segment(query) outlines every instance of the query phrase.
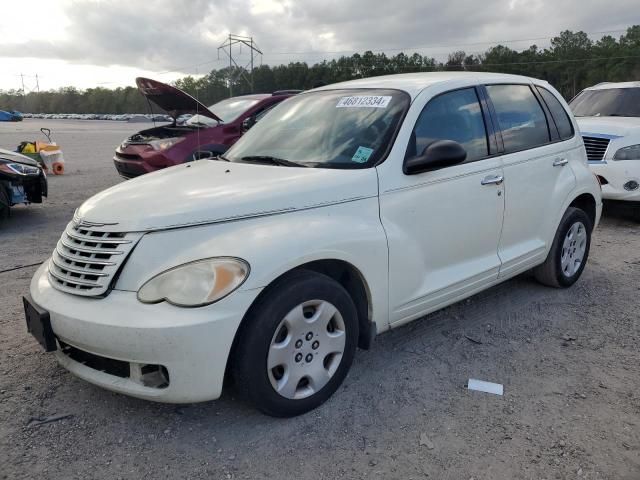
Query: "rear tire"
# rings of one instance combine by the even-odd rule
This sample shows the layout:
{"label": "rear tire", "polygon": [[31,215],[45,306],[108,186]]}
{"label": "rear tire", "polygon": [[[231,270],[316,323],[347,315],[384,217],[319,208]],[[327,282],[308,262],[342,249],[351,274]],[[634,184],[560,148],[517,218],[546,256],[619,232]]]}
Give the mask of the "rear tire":
{"label": "rear tire", "polygon": [[545,262],[532,270],[535,277],[540,283],[551,287],[566,288],[574,284],[581,275],[585,267],[590,249],[591,235],[593,226],[589,217],[583,210],[570,206],[565,213],[558,228],[551,248]]}
{"label": "rear tire", "polygon": [[241,328],[232,366],[233,380],[240,394],[262,412],[275,417],[291,417],[305,413],[324,403],[338,388],[346,376],[355,354],[358,336],[358,324],[356,307],[346,290],[332,278],[312,271],[301,270],[292,273],[277,281],[251,309]]}

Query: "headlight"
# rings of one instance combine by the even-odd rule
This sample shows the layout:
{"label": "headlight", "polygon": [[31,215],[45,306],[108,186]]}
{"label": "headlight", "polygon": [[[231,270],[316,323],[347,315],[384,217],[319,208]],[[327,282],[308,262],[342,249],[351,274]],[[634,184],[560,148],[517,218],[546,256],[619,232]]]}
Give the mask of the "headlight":
{"label": "headlight", "polygon": [[242,285],[249,273],[249,266],[244,260],[228,257],[221,257],[197,261],[176,267],[161,273],[145,283],[140,289],[137,296],[142,303],[155,303],[166,301],[174,305],[184,307],[197,307],[213,303],[225,297]]}
{"label": "headlight", "polygon": [[0,162],[0,170],[10,174],[25,175],[35,175],[39,174],[39,168],[37,167],[30,166],[17,163]]}
{"label": "headlight", "polygon": [[637,145],[633,145],[621,148],[617,150],[613,158],[615,160],[640,160],[640,144],[635,144]]}
{"label": "headlight", "polygon": [[149,144],[154,150],[159,151],[165,150],[184,140],[184,137],[171,137],[173,138],[168,138],[150,141]]}

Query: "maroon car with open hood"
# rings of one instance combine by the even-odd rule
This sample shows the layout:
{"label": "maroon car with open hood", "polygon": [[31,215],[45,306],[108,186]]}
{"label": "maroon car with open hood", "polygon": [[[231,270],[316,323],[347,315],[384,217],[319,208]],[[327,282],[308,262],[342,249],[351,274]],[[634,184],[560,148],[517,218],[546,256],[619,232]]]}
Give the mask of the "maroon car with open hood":
{"label": "maroon car with open hood", "polygon": [[[113,159],[119,174],[126,178],[130,178],[171,166],[198,159],[217,156],[225,151],[270,108],[298,92],[293,90],[275,92],[271,94],[258,94],[239,96],[223,100],[211,106],[207,107],[188,94],[170,85],[146,78],[139,77],[136,81],[139,91],[149,100],[168,113],[173,119],[172,123],[140,131],[129,137],[117,148]],[[176,123],[179,116],[188,114],[193,116],[180,125]]]}

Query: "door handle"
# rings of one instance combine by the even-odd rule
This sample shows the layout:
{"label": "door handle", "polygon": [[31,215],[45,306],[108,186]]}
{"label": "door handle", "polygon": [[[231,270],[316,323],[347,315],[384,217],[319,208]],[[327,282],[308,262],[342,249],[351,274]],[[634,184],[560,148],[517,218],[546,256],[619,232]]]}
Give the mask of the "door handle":
{"label": "door handle", "polygon": [[486,177],[481,181],[482,186],[483,185],[493,185],[491,184],[500,185],[503,181],[504,179],[502,175],[490,175]]}
{"label": "door handle", "polygon": [[568,164],[568,159],[564,158],[558,158],[554,160],[553,165],[555,167],[560,166],[564,166]]}

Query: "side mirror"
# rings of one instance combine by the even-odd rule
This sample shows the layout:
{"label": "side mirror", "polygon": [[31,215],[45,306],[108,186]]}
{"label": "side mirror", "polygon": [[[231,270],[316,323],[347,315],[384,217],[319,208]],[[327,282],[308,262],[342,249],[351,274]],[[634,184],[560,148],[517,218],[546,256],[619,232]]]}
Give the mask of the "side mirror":
{"label": "side mirror", "polygon": [[467,156],[466,150],[460,143],[449,140],[438,140],[427,146],[421,155],[409,159],[405,161],[403,168],[405,174],[410,175],[438,169],[458,164],[464,162]]}
{"label": "side mirror", "polygon": [[256,118],[255,116],[251,116],[242,121],[242,129],[243,133],[247,131],[253,126],[254,126],[256,122]]}

